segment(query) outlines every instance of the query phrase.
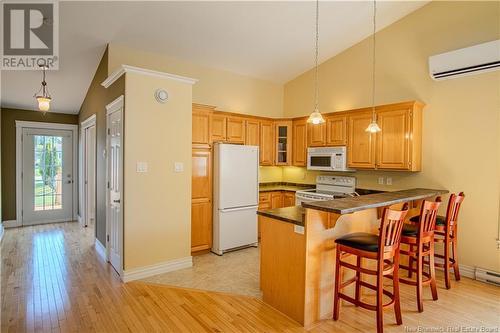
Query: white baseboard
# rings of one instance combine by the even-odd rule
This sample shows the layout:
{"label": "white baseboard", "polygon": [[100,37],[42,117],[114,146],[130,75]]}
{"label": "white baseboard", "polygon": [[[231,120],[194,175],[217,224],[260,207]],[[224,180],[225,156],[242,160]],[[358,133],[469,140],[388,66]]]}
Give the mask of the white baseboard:
{"label": "white baseboard", "polygon": [[2,242],[4,234],[4,228],[3,223],[0,223],[0,243]]}
{"label": "white baseboard", "polygon": [[3,226],[6,228],[11,228],[18,227],[22,226],[21,221],[13,220],[6,220],[8,221],[3,221]]}
{"label": "white baseboard", "polygon": [[188,257],[176,259],[161,263],[153,265],[137,268],[125,271],[123,271],[122,278],[122,282],[127,282],[144,278],[160,274],[178,270],[191,267],[193,265],[191,256]]}
{"label": "white baseboard", "polygon": [[459,264],[460,275],[466,277],[473,279],[475,279],[475,272],[476,268],[471,266]]}
{"label": "white baseboard", "polygon": [[106,252],[106,250],[103,244],[96,238],[95,241],[95,248],[97,252],[104,261],[107,261]]}

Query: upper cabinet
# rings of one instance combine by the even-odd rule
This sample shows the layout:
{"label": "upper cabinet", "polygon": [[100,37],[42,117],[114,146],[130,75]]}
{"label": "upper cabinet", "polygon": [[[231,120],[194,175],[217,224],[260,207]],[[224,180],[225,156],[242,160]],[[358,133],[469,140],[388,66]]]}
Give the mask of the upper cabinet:
{"label": "upper cabinet", "polygon": [[293,120],[292,125],[293,130],[292,133],[292,164],[295,166],[307,166],[307,126],[306,119],[300,119],[298,120]]}
{"label": "upper cabinet", "polygon": [[210,145],[210,119],[211,111],[215,108],[208,106],[195,104],[193,105],[192,122],[192,143],[196,145]]}
{"label": "upper cabinet", "polygon": [[377,134],[376,145],[376,167],[379,169],[396,170],[421,171],[421,133],[422,111],[423,105],[419,103],[408,103],[400,105],[377,107],[377,121],[382,130]]}
{"label": "upper cabinet", "polygon": [[344,115],[334,115],[326,117],[326,146],[343,146],[347,145],[347,117]]}
{"label": "upper cabinet", "polygon": [[234,117],[230,116],[232,117],[227,117],[226,122],[226,141],[230,143],[238,143],[245,144],[245,119],[241,117]]}
{"label": "upper cabinet", "polygon": [[354,113],[348,117],[348,126],[349,130],[348,139],[348,167],[353,168],[359,168],[372,169],[376,167],[375,154],[375,145],[376,135],[365,131],[372,119],[372,112],[363,112],[361,113]]}
{"label": "upper cabinet", "polygon": [[226,122],[227,120],[225,115],[219,114],[215,114],[215,113],[211,115],[210,123],[211,137],[211,142],[227,141],[226,140]]}
{"label": "upper cabinet", "polygon": [[275,124],[275,151],[276,165],[291,165],[292,155],[292,121],[276,121]]}
{"label": "upper cabinet", "polygon": [[275,140],[274,135],[274,125],[273,121],[268,121],[264,120],[260,122],[260,165],[269,166],[274,164],[274,144]]}
{"label": "upper cabinet", "polygon": [[352,112],[348,117],[348,167],[356,169],[373,169],[388,170],[421,171],[421,143],[422,111],[424,104],[417,102],[408,102],[376,107],[377,122],[382,130],[375,134],[364,131],[372,120],[372,112],[367,110],[363,112]]}
{"label": "upper cabinet", "polygon": [[258,120],[252,119],[247,119],[246,122],[246,135],[245,144],[248,145],[259,146],[260,144],[260,123]]}
{"label": "upper cabinet", "polygon": [[309,147],[325,146],[326,144],[326,136],[327,138],[326,131],[327,127],[326,126],[326,121],[325,123],[317,124],[308,124],[307,132],[308,144]]}

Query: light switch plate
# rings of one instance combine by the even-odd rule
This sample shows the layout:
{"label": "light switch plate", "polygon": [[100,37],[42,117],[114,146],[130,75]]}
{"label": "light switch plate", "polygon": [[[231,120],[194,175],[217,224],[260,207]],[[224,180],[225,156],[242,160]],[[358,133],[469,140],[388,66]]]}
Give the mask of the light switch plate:
{"label": "light switch plate", "polygon": [[181,162],[175,162],[174,165],[174,171],[179,173],[184,171],[183,163]]}
{"label": "light switch plate", "polygon": [[384,177],[379,177],[378,179],[378,183],[379,185],[383,185],[384,183]]}
{"label": "light switch plate", "polygon": [[147,173],[148,171],[148,163],[146,162],[137,162],[136,165],[136,172],[141,173]]}
{"label": "light switch plate", "polygon": [[392,177],[387,177],[386,182],[387,185],[392,185]]}

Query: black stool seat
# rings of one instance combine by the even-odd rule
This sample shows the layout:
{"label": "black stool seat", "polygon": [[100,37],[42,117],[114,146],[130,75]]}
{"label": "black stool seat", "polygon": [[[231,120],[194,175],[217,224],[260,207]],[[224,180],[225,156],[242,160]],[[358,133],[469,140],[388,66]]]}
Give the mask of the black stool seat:
{"label": "black stool seat", "polygon": [[335,242],[342,245],[351,247],[357,249],[372,252],[378,252],[378,245],[379,236],[374,234],[369,233],[360,232],[348,234],[335,240]]}
{"label": "black stool seat", "polygon": [[[446,218],[443,216],[439,216],[439,214],[436,218],[436,225],[441,226],[445,226],[446,224]],[[418,216],[411,217],[409,220],[414,223],[418,223],[420,218],[420,216],[416,215]]]}
{"label": "black stool seat", "polygon": [[403,236],[416,237],[417,237],[419,229],[419,226],[417,225],[405,223],[403,226],[402,233]]}

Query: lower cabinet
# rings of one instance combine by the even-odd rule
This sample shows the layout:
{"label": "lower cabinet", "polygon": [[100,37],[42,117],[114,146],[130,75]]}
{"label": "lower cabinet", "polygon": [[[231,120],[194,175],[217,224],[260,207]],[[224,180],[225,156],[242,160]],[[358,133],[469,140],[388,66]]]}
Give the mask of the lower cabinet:
{"label": "lower cabinet", "polygon": [[281,191],[271,192],[271,206],[273,209],[276,208],[282,208],[283,206],[283,194]]}
{"label": "lower cabinet", "polygon": [[286,207],[295,206],[295,194],[294,192],[290,192],[286,191],[288,192],[284,192],[283,197],[283,207]]}
{"label": "lower cabinet", "polygon": [[192,148],[192,196],[191,219],[191,252],[193,253],[210,249],[212,244],[212,182],[211,169],[212,161],[211,156],[211,151],[209,147],[206,148]]}
{"label": "lower cabinet", "polygon": [[210,250],[212,243],[212,206],[211,202],[192,202],[191,213],[192,224],[191,225],[191,252],[194,253],[200,251]]}

